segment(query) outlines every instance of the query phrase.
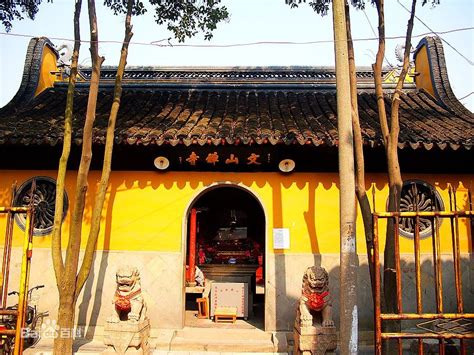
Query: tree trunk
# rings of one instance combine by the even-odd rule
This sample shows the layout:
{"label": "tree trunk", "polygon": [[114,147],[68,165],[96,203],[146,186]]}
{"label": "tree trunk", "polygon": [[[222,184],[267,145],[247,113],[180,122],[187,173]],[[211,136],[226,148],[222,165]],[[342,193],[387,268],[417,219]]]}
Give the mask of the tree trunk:
{"label": "tree trunk", "polygon": [[[388,169],[389,191],[389,198],[388,211],[399,211],[401,190],[403,183],[399,164],[398,153],[399,115],[398,111],[400,102],[400,97],[406,75],[408,71],[409,63],[409,56],[411,45],[411,41],[416,4],[416,0],[412,0],[412,6],[410,19],[408,23],[405,45],[405,51],[403,67],[398,80],[391,104],[391,111],[390,128],[388,122],[383,94],[382,83],[382,62],[384,57],[385,45],[384,0],[375,1],[377,9],[379,21],[379,46],[376,59],[376,63],[373,65],[380,124],[384,142]],[[383,290],[384,298],[382,304],[385,312],[392,313],[398,313],[395,265],[395,224],[393,220],[389,219],[387,225],[384,255],[384,271]],[[388,332],[399,332],[401,328],[400,322],[383,322],[384,327],[383,331]],[[393,341],[385,341],[383,349],[384,353],[396,353],[397,349],[397,344]]]}
{"label": "tree trunk", "polygon": [[355,171],[355,190],[361,212],[364,227],[370,279],[373,291],[374,288],[373,242],[373,235],[372,214],[368,196],[365,187],[365,168],[363,147],[363,143],[358,110],[358,102],[356,70],[354,48],[351,33],[351,26],[349,6],[347,0],[345,3],[346,25],[348,44],[349,71],[350,77],[351,96],[352,118],[353,133],[354,137]]}
{"label": "tree trunk", "polygon": [[81,0],[77,0],[75,5],[74,20],[74,31],[75,39],[67,97],[65,116],[63,143],[63,149],[59,164],[56,191],[56,199],[54,223],[52,238],[52,256],[57,285],[59,293],[60,302],[58,310],[58,336],[54,341],[54,354],[72,354],[73,337],[67,335],[67,330],[72,331],[74,324],[75,300],[74,296],[75,282],[75,273],[66,277],[66,271],[62,256],[61,247],[61,230],[63,214],[63,202],[65,186],[65,178],[71,145],[72,125],[74,91],[76,82],[79,52],[80,46],[80,25],[79,21],[82,2]]}
{"label": "tree trunk", "polygon": [[114,97],[112,107],[110,113],[106,136],[105,148],[102,173],[101,178],[92,213],[91,226],[83,261],[81,268],[78,274],[76,294],[79,294],[89,274],[91,269],[96,245],[100,229],[100,221],[110,176],[114,138],[114,133],[118,112],[120,107],[120,103],[122,91],[122,80],[125,69],[128,52],[128,46],[133,35],[132,30],[131,21],[133,0],[128,0],[127,11],[125,26],[125,32],[119,65],[117,71],[114,92]]}
{"label": "tree trunk", "polygon": [[[390,132],[386,149],[389,177],[389,211],[399,211],[400,204],[401,190],[403,185],[398,156],[399,117],[398,111],[400,100],[400,96],[409,66],[409,57],[411,45],[411,41],[416,4],[416,0],[412,0],[412,4],[411,15],[408,24],[405,44],[405,48],[403,65],[392,100],[391,111]],[[395,262],[395,224],[392,218],[387,225],[387,232],[386,245],[384,255],[385,264],[384,273],[384,290],[387,312],[392,313],[398,313],[399,311],[396,300],[396,285]]]}
{"label": "tree trunk", "polygon": [[340,346],[341,354],[357,354],[358,344],[358,338],[357,281],[357,263],[355,230],[355,210],[354,161],[351,110],[351,105],[347,40],[344,0],[333,0],[333,13],[336,65],[338,136],[339,144],[338,148],[339,166],[340,192],[339,204],[340,212],[340,334],[341,342]]}
{"label": "tree trunk", "polygon": [[[379,41],[375,64],[373,65],[374,73],[375,89],[380,123],[384,144],[387,160],[389,156],[388,152],[390,149],[390,134],[388,126],[382,83],[382,67],[385,50],[385,33],[384,4],[384,0],[377,0],[376,4],[378,15],[378,23]],[[394,245],[393,222],[389,220],[387,224],[385,248],[384,253],[383,289],[382,309],[384,313],[393,308],[394,300],[396,303],[396,282],[394,282]],[[384,354],[395,354],[397,344],[391,340],[383,341],[383,346],[382,350]],[[389,195],[389,210],[393,204],[394,198],[391,186],[392,178],[390,168],[390,163],[388,163]],[[383,331],[397,332],[394,322],[383,322],[382,327]]]}
{"label": "tree trunk", "polygon": [[[101,65],[104,59],[98,56],[98,37],[97,20],[94,0],[89,0],[88,3],[91,44],[92,74],[90,84],[86,115],[83,132],[83,144],[76,184],[76,195],[74,201],[69,234],[69,238],[64,266],[64,271],[60,280],[59,291],[60,303],[58,313],[62,318],[62,322],[58,323],[59,329],[59,333],[65,335],[72,330],[70,322],[74,322],[74,317],[75,311],[73,307],[72,312],[68,307],[74,306],[78,295],[76,280],[79,261],[79,257],[82,231],[82,222],[85,204],[86,194],[88,187],[88,174],[92,157],[92,131],[95,118]],[[72,342],[73,344],[72,334],[70,334],[69,339],[60,338],[56,338],[54,344],[54,354],[68,354],[72,353]],[[71,347],[65,352],[65,345],[71,345]],[[72,319],[68,321],[66,315],[71,316]],[[63,324],[68,327],[63,328]]]}
{"label": "tree trunk", "polygon": [[52,236],[52,252],[53,266],[55,273],[57,284],[59,289],[64,271],[64,265],[62,256],[61,237],[61,231],[63,216],[63,208],[65,185],[65,178],[71,145],[74,93],[78,70],[78,61],[80,46],[80,25],[79,21],[82,3],[82,0],[77,0],[75,5],[74,20],[74,33],[75,39],[67,95],[67,100],[66,104],[62,154],[59,163],[56,187],[55,212]]}
{"label": "tree trunk", "polygon": [[73,345],[75,328],[74,330],[75,309],[76,301],[73,292],[69,291],[64,287],[60,293],[58,315],[58,319],[57,323],[58,327],[54,344],[54,354],[68,355],[73,353]]}
{"label": "tree trunk", "polygon": [[90,32],[91,40],[90,48],[92,64],[92,70],[87,107],[82,139],[82,149],[76,184],[76,194],[72,214],[70,230],[70,234],[66,258],[66,268],[76,265],[77,269],[82,232],[82,221],[88,184],[87,180],[92,156],[92,139],[93,125],[95,120],[98,92],[101,65],[104,59],[98,55],[98,33],[95,3],[93,0],[89,0],[88,3]]}

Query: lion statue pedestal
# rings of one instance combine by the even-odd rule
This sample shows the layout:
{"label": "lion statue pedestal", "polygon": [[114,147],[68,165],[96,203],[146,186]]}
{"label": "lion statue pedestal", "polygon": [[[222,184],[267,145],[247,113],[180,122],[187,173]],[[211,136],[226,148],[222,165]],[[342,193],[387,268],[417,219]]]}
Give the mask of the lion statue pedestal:
{"label": "lion statue pedestal", "polygon": [[302,294],[297,308],[294,331],[294,354],[313,355],[325,354],[328,351],[335,350],[337,346],[337,340],[336,329],[332,317],[332,309],[331,298],[328,287],[329,281],[327,271],[323,268],[318,266],[308,267],[303,277],[302,290]]}
{"label": "lion statue pedestal", "polygon": [[136,267],[124,266],[118,269],[116,275],[116,281],[117,285],[113,302],[114,308],[112,315],[108,320],[104,328],[104,344],[109,347],[103,354],[117,353],[122,354],[149,354],[150,350],[148,340],[150,332],[150,324],[149,320],[146,316],[146,306],[141,293],[141,288],[139,271]]}
{"label": "lion statue pedestal", "polygon": [[150,333],[150,324],[148,319],[138,323],[127,323],[129,322],[112,323],[108,322],[104,328],[104,344],[108,346],[108,349],[103,352],[103,354],[110,354],[114,353],[131,355],[132,354],[149,354],[150,352],[148,340]]}

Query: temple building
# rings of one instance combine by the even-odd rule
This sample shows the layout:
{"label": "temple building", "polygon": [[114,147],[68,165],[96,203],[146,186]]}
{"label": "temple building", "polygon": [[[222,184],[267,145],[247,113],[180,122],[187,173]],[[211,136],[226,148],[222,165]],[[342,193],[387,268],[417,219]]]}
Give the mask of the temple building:
{"label": "temple building", "polygon": [[[200,278],[244,285],[239,303],[239,317],[265,332],[293,331],[295,308],[301,293],[301,277],[308,266],[322,265],[329,274],[336,326],[339,322],[339,197],[337,111],[335,69],[314,67],[216,68],[170,68],[130,67],[125,71],[122,99],[116,127],[112,169],[93,269],[78,302],[77,323],[86,326],[91,338],[109,317],[117,267],[127,263],[140,269],[142,288],[146,295],[151,326],[155,329],[181,329],[186,326],[200,326],[195,318],[196,300],[206,291]],[[30,284],[45,284],[41,305],[55,319],[58,305],[57,290],[51,259],[51,236],[57,168],[61,153],[68,70],[54,46],[47,38],[34,38],[29,44],[21,86],[13,99],[0,110],[0,206],[9,206],[12,184],[16,181],[19,187],[14,198],[16,205],[23,204],[35,179],[37,207]],[[405,82],[400,107],[399,157],[404,184],[402,209],[409,210],[416,203],[421,210],[472,210],[472,198],[468,192],[474,182],[474,115],[457,100],[450,87],[441,42],[437,37],[426,37],[416,46],[411,73]],[[358,99],[366,165],[366,183],[372,210],[385,212],[388,198],[387,167],[379,121],[372,68],[357,68]],[[88,233],[93,198],[99,180],[108,116],[112,100],[116,68],[104,67],[101,71],[100,87],[93,141],[93,153],[83,235]],[[63,235],[67,236],[80,150],[91,68],[80,68],[74,103],[73,144],[66,181]],[[359,210],[357,224],[359,330],[373,330],[373,309],[363,225]],[[458,224],[462,270],[466,309],[474,309],[472,256],[474,239],[472,224]],[[445,220],[439,225],[443,263],[452,270],[451,224]],[[24,220],[16,218],[11,268],[12,278],[20,273],[19,264]],[[422,224],[421,241],[423,267],[427,269],[432,261],[431,224]],[[401,255],[412,253],[414,228],[409,220],[399,226]],[[398,67],[383,70],[387,107],[397,79]],[[445,310],[455,307],[456,298],[446,288]],[[431,284],[426,283],[426,307],[435,303]],[[405,257],[406,281],[410,282],[411,256]],[[0,230],[5,231],[5,217],[0,215]],[[415,185],[418,197],[412,194]]]}

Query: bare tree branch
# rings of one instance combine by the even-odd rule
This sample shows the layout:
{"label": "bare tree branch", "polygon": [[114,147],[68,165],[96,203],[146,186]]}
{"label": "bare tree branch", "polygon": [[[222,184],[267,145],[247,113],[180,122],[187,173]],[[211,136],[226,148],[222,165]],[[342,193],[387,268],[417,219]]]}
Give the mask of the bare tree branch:
{"label": "bare tree branch", "polygon": [[78,274],[77,280],[76,297],[77,297],[85,282],[89,274],[92,265],[94,253],[100,229],[100,221],[111,170],[112,155],[114,140],[114,131],[120,103],[122,91],[122,81],[127,59],[129,43],[133,35],[131,21],[133,0],[128,0],[125,30],[125,34],[122,47],[119,65],[117,71],[114,92],[114,97],[112,106],[109,117],[109,121],[106,134],[105,151],[101,178],[95,200],[91,221],[91,225],[83,262]]}
{"label": "bare tree branch", "polygon": [[62,283],[62,279],[64,274],[64,264],[62,256],[62,242],[61,231],[63,217],[65,182],[65,177],[67,169],[67,165],[70,153],[71,145],[74,93],[78,71],[78,60],[80,47],[81,43],[80,38],[80,24],[79,20],[82,6],[82,0],[77,0],[75,5],[74,20],[74,38],[75,38],[71,65],[71,69],[67,94],[67,99],[65,113],[64,129],[62,154],[60,158],[56,186],[56,196],[54,222],[52,234],[52,252],[53,266],[55,273],[58,286]]}

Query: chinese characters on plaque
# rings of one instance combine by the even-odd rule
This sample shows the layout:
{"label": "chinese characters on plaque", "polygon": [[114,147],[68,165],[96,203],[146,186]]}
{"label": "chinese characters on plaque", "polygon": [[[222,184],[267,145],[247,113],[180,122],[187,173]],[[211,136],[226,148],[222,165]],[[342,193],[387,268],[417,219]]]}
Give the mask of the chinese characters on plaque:
{"label": "chinese characters on plaque", "polygon": [[[231,165],[238,165],[257,166],[261,165],[264,159],[260,155],[255,153],[241,154],[240,159],[237,155],[232,153],[224,154],[220,154],[216,151],[210,152],[204,157],[199,156],[194,150],[184,159],[186,165],[192,166],[196,166],[198,162],[202,162],[208,165],[217,166],[215,165],[221,162],[228,166]],[[270,154],[268,154],[267,157],[268,163],[270,160]],[[180,156],[180,163],[183,159]],[[245,155],[245,160],[243,159]]]}

